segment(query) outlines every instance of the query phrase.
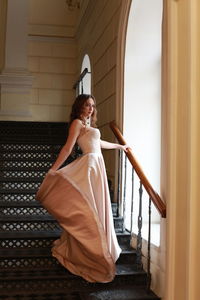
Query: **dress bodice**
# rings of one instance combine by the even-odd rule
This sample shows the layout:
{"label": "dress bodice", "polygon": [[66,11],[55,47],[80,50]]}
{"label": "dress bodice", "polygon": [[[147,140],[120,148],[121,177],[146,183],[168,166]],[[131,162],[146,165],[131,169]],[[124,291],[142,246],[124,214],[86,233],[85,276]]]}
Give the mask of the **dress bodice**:
{"label": "dress bodice", "polygon": [[85,128],[83,133],[78,137],[77,142],[83,153],[83,154],[88,153],[101,153],[100,140],[100,133],[99,129],[91,127],[87,128]]}

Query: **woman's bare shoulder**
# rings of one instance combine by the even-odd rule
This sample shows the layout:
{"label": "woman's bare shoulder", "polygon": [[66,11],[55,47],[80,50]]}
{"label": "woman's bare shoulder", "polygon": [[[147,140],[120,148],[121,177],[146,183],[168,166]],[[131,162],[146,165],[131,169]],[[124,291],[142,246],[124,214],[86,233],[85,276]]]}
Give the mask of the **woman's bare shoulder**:
{"label": "woman's bare shoulder", "polygon": [[71,124],[72,126],[72,124],[75,125],[83,125],[82,121],[79,119],[74,119]]}
{"label": "woman's bare shoulder", "polygon": [[83,128],[83,125],[81,120],[79,119],[74,119],[71,124],[70,127],[73,128],[81,128],[79,129]]}

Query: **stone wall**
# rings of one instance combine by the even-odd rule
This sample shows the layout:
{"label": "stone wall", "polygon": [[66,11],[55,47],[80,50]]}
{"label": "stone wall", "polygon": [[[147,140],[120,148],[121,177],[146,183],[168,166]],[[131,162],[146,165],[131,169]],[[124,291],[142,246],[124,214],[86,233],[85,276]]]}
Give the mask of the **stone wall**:
{"label": "stone wall", "polygon": [[76,10],[73,11],[69,10],[64,0],[52,1],[54,0],[31,0],[29,10],[29,21],[28,64],[28,68],[34,77],[33,86],[31,93],[30,108],[33,120],[42,121],[67,121],[75,93],[72,87],[75,81],[77,73],[77,49],[74,37],[75,33],[75,26],[77,14]]}
{"label": "stone wall", "polygon": [[[109,122],[116,119],[116,108],[117,104],[116,101],[117,87],[116,83],[117,65],[117,50],[119,24],[122,0],[99,0],[95,1],[91,0],[86,0],[82,2],[81,9],[76,27],[76,34],[78,46],[78,67],[80,71],[83,58],[85,54],[89,55],[91,63],[92,74],[92,92],[97,100],[98,118],[98,125],[101,131],[102,139],[110,141],[114,141],[114,137],[109,127]],[[115,157],[114,152],[109,150],[110,151],[104,151],[104,155],[107,167],[108,166],[107,170],[108,174],[114,185],[115,163]]]}

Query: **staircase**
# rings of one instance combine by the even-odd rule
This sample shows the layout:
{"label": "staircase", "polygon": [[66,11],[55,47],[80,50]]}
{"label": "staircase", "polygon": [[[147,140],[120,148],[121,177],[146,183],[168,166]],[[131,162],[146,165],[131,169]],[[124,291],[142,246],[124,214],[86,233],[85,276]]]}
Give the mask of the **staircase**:
{"label": "staircase", "polygon": [[[59,237],[61,230],[58,224],[35,199],[35,194],[46,172],[52,164],[66,139],[66,124],[60,123],[16,122],[0,121],[0,299],[15,300],[27,300],[31,299],[38,300],[119,300],[145,300],[149,299],[158,300],[157,296],[151,292],[146,292],[147,274],[136,265],[136,251],[129,246],[131,236],[126,232],[122,232],[123,224],[123,219],[118,217],[116,204],[112,204],[115,228],[120,245],[123,251],[117,263],[117,273],[113,282],[105,284],[96,283],[91,284],[69,272],[59,264],[57,260],[51,256],[51,246],[53,241]],[[68,162],[75,158],[69,157]]]}

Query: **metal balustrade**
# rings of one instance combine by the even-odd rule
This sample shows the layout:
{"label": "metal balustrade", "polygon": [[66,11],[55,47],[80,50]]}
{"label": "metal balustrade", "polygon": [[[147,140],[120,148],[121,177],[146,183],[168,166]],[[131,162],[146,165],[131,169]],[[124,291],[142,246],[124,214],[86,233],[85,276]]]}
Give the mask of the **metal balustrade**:
{"label": "metal balustrade", "polygon": [[[147,203],[148,207],[148,225],[147,258],[147,289],[150,290],[151,280],[151,230],[152,208],[152,200],[162,217],[166,217],[166,209],[165,205],[162,201],[157,193],[153,189],[144,174],[142,170],[135,159],[130,150],[128,150],[128,154],[126,154],[121,151],[119,152],[118,163],[119,168],[118,169],[118,194],[119,216],[121,212],[124,222],[123,230],[130,232],[131,236],[136,235],[137,242],[136,249],[137,258],[136,259],[138,269],[143,269],[142,255],[142,243],[143,239],[142,237],[143,215],[143,206]],[[126,143],[120,131],[116,126],[114,122],[110,122],[110,126],[113,132],[121,144],[126,144]],[[138,210],[137,223],[137,232],[134,232],[133,228],[134,218],[134,211]],[[146,194],[146,199],[148,196],[148,203],[144,199],[144,189]],[[137,192],[136,182],[138,187],[138,191]],[[128,183],[128,179],[130,179],[130,184]]]}

